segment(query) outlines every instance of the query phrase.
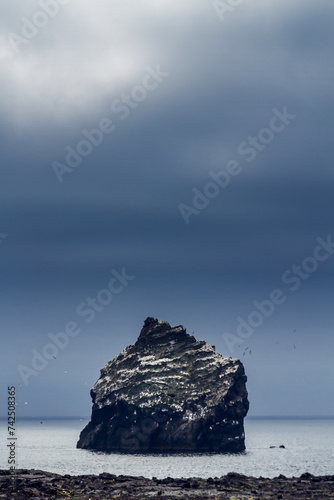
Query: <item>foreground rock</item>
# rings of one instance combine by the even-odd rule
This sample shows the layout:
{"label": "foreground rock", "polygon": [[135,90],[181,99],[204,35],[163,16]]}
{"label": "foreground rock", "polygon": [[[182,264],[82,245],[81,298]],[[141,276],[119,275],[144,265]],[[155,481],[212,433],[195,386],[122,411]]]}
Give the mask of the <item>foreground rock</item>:
{"label": "foreground rock", "polygon": [[147,318],[136,343],[127,347],[101,370],[101,376],[91,391],[93,405],[91,421],[81,433],[77,447],[82,448],[109,451],[148,452],[237,452],[245,450],[245,438],[243,420],[247,413],[249,406],[245,384],[247,380],[242,363],[238,360],[222,356],[216,352],[214,347],[187,334],[183,326],[171,327],[169,323],[152,318]]}
{"label": "foreground rock", "polygon": [[274,479],[254,478],[233,473],[217,478],[202,479],[198,478],[178,479],[147,479],[142,477],[118,476],[107,473],[103,473],[98,476],[91,475],[81,476],[63,476],[42,471],[16,470],[16,486],[14,491],[10,489],[10,475],[8,471],[0,470],[0,499],[58,499],[103,500],[116,499],[121,500],[163,498],[170,500],[177,500],[194,499],[198,500],[219,499],[225,500],[233,498],[239,500],[276,499],[293,500],[322,500],[333,499],[334,491],[334,476],[317,477],[307,473],[297,478],[287,478],[280,476]]}

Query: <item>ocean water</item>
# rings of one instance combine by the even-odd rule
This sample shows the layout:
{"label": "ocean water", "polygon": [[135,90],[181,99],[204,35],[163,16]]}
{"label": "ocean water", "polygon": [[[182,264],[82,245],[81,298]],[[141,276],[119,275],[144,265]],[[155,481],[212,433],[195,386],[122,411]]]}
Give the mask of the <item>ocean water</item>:
{"label": "ocean water", "polygon": [[[257,477],[274,477],[281,474],[291,477],[307,472],[317,475],[334,475],[334,419],[245,419],[246,452],[236,455],[230,454],[134,455],[114,453],[109,454],[78,449],[75,448],[80,432],[89,420],[77,420],[44,420],[42,425],[39,420],[22,420],[17,423],[17,468],[38,469],[63,474],[98,474],[102,472],[160,478],[169,477],[219,477],[230,472],[236,472]],[[0,438],[1,446],[0,469],[7,469],[7,426],[5,421],[0,421]],[[285,449],[277,448],[283,444]]]}

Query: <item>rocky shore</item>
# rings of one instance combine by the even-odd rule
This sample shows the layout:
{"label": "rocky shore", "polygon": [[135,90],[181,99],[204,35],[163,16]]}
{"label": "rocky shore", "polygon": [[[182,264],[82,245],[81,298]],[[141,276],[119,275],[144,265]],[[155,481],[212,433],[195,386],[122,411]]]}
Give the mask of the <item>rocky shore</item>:
{"label": "rocky shore", "polygon": [[325,500],[334,498],[334,475],[317,477],[306,473],[297,478],[287,478],[282,475],[274,479],[249,477],[235,473],[230,473],[219,478],[191,478],[173,479],[169,477],[162,479],[127,476],[104,473],[97,475],[84,475],[78,476],[62,475],[36,470],[17,470],[15,477],[15,489],[11,489],[11,478],[8,470],[0,470],[0,499],[57,499],[104,500],[115,499],[124,500],[162,498],[170,500],[194,499],[199,500],[209,499],[216,500],[220,499],[237,500],[277,499],[292,500]]}

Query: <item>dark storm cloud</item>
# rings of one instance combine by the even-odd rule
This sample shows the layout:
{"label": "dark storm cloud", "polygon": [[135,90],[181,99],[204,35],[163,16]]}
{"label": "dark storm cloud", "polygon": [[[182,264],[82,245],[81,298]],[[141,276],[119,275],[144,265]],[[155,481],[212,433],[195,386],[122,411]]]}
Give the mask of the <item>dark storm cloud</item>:
{"label": "dark storm cloud", "polygon": [[[11,281],[25,269],[37,269],[41,266],[49,266],[56,276],[62,269],[80,281],[80,276],[94,274],[94,270],[107,268],[111,262],[118,265],[125,263],[144,273],[159,272],[160,277],[168,276],[171,268],[190,279],[195,270],[202,274],[212,273],[212,280],[218,284],[222,274],[232,280],[244,279],[246,271],[248,285],[253,278],[259,284],[278,274],[291,261],[305,257],[304,253],[311,250],[316,238],[327,236],[331,230],[332,204],[332,187],[318,181],[287,183],[261,179],[259,183],[241,178],[234,180],[235,184],[228,187],[201,213],[192,217],[190,227],[186,226],[177,208],[175,196],[169,184],[170,191],[159,188],[152,197],[151,186],[141,188],[136,207],[125,208],[126,200],[119,199],[111,187],[104,200],[79,205],[68,200],[48,205],[43,211],[38,203],[20,206],[15,215],[12,211],[3,219],[11,230],[11,237],[5,249],[8,268],[3,277]],[[330,282],[332,277],[328,269],[324,279]],[[44,280],[43,274],[36,274],[35,280]],[[151,204],[140,203],[141,199],[149,199]],[[184,189],[184,196],[189,197],[188,189]],[[160,211],[160,205],[164,206],[164,211]],[[64,277],[60,272],[59,276],[63,281]]]}

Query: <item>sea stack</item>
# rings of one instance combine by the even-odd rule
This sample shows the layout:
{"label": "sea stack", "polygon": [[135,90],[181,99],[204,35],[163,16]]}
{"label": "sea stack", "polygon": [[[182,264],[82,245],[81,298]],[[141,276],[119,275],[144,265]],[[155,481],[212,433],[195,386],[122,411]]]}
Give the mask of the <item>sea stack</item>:
{"label": "sea stack", "polygon": [[168,322],[152,318],[147,318],[135,344],[127,347],[101,370],[101,375],[91,391],[93,404],[91,420],[81,433],[77,444],[78,448],[106,451],[120,451],[136,453],[205,452],[239,452],[245,450],[245,438],[243,420],[247,413],[249,406],[244,367],[238,359],[224,357],[215,351],[215,347],[188,334],[183,326],[171,327]]}

